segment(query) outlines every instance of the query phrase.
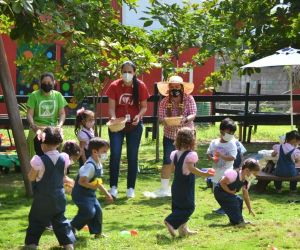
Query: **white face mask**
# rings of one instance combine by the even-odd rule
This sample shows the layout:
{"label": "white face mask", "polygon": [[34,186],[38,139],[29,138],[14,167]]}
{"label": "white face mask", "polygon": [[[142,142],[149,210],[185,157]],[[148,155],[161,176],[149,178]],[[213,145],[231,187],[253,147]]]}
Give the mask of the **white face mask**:
{"label": "white face mask", "polygon": [[245,180],[249,183],[251,183],[256,177],[252,174],[249,175],[251,176],[245,176]]}
{"label": "white face mask", "polygon": [[231,134],[225,133],[223,137],[222,135],[223,140],[228,142],[232,140],[234,137],[235,136]]}
{"label": "white face mask", "polygon": [[70,160],[70,165],[73,165],[74,163],[74,162],[71,158]]}
{"label": "white face mask", "polygon": [[129,73],[123,73],[122,76],[123,81],[126,83],[131,83],[131,82],[133,78],[133,74]]}
{"label": "white face mask", "polygon": [[102,153],[104,154],[100,154],[100,158],[101,162],[105,162],[103,161],[107,160],[108,156],[107,153]]}

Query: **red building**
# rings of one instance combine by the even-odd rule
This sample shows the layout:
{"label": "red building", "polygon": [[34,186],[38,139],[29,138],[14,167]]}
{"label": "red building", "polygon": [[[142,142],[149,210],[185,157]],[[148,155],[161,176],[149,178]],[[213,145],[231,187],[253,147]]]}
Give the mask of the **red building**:
{"label": "red building", "polygon": [[[22,80],[21,75],[15,63],[17,56],[22,56],[32,57],[34,53],[31,49],[25,46],[21,47],[18,47],[15,42],[11,40],[7,35],[3,35],[4,44],[10,69],[15,90],[17,95],[25,95],[38,88],[37,83],[26,83]],[[188,73],[184,75],[182,75],[185,81],[189,81],[194,82],[195,86],[193,93],[193,95],[199,95],[200,91],[203,87],[203,83],[205,79],[210,73],[214,71],[215,63],[214,58],[210,58],[204,66],[200,67],[196,67]],[[138,77],[145,82],[148,87],[150,94],[153,94],[154,88],[154,83],[161,81],[162,74],[161,69],[154,69],[149,73]],[[46,55],[50,60],[61,60],[61,43],[57,43],[48,47]],[[112,5],[120,11],[122,23],[127,24],[133,16],[128,14],[128,9],[117,7],[116,1],[112,0]],[[179,66],[186,62],[191,60],[192,56],[197,53],[197,49],[192,48],[180,55],[179,62]],[[70,83],[66,82],[61,82],[56,88],[62,92],[62,94],[67,96],[72,95],[72,88]],[[0,113],[6,113],[5,105],[1,102],[0,107]],[[107,116],[107,106],[105,103],[102,107],[104,117]],[[152,112],[152,105],[150,104],[147,113],[149,116]],[[146,1],[140,1],[141,4]],[[2,91],[0,87],[0,95]],[[73,108],[71,104],[69,108]]]}

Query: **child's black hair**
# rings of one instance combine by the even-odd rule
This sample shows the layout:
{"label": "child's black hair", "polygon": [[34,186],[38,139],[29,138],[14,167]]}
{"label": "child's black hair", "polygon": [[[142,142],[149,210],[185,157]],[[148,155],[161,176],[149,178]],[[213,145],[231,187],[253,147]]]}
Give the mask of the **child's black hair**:
{"label": "child's black hair", "polygon": [[46,127],[43,131],[44,134],[45,132],[45,138],[43,142],[41,143],[52,145],[57,145],[62,143],[63,142],[62,133],[61,135],[61,130],[59,128],[51,127]]}
{"label": "child's black hair", "polygon": [[94,117],[94,112],[90,110],[86,110],[84,109],[77,111],[77,113],[75,123],[75,128],[74,130],[76,137],[77,135],[80,130],[82,126],[82,122],[86,120],[89,117]]}
{"label": "child's black hair", "polygon": [[300,141],[300,135],[298,131],[294,130],[292,131],[291,131],[287,133],[286,134],[285,138],[285,142],[289,142],[294,139],[297,139],[295,140]]}
{"label": "child's black hair", "polygon": [[226,118],[222,120],[220,124],[220,130],[228,130],[232,132],[235,132],[237,128],[236,124],[235,123],[232,119],[228,118]]}
{"label": "child's black hair", "polygon": [[242,165],[242,170],[243,170],[247,168],[251,171],[260,171],[260,167],[258,161],[254,159],[250,158],[249,158],[245,160]]}
{"label": "child's black hair", "polygon": [[77,157],[80,156],[80,146],[76,143],[77,142],[73,140],[69,140],[65,142],[62,149],[62,152],[64,152],[70,156],[70,157],[73,156]]}
{"label": "child's black hair", "polygon": [[109,142],[99,137],[96,137],[92,138],[89,142],[88,149],[91,153],[92,151],[93,150],[99,150],[100,148],[105,147],[109,148],[110,146]]}

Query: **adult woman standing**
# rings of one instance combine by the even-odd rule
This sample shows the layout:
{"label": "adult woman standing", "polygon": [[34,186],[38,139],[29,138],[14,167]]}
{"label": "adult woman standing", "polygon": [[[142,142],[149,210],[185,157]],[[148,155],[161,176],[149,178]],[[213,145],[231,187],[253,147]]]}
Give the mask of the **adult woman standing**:
{"label": "adult woman standing", "polygon": [[111,148],[110,161],[110,191],[111,195],[117,198],[118,193],[117,189],[121,154],[124,137],[126,137],[128,170],[127,179],[127,197],[132,198],[135,196],[134,191],[138,166],[138,152],[143,128],[142,121],[142,117],[145,113],[147,109],[147,101],[149,94],[146,85],[136,77],[136,65],[130,61],[127,61],[122,64],[121,68],[122,78],[112,82],[107,90],[106,95],[108,96],[109,112],[111,120],[122,117],[126,117],[127,121],[125,129],[118,132],[113,132],[109,131],[109,135]]}
{"label": "adult woman standing", "polygon": [[[195,85],[192,83],[184,82],[181,76],[176,76],[171,76],[167,82],[159,82],[157,85],[159,92],[166,97],[160,102],[159,111],[159,119],[164,125],[163,148],[163,165],[161,173],[161,188],[153,193],[155,194],[150,195],[153,197],[158,197],[171,196],[171,191],[169,185],[169,180],[172,172],[171,167],[171,161],[170,156],[171,152],[175,150],[174,142],[178,130],[183,127],[189,127],[194,129],[194,125],[193,121],[196,117],[197,109],[195,101],[191,94]],[[166,123],[165,118],[170,117],[182,117],[181,120],[180,125],[176,126],[170,126]]]}
{"label": "adult woman standing", "polygon": [[27,101],[27,119],[30,127],[28,136],[27,141],[29,147],[29,151],[30,159],[34,154],[41,155],[44,153],[41,149],[41,142],[37,139],[36,134],[37,130],[44,127],[51,126],[62,127],[66,116],[64,108],[67,104],[65,99],[60,92],[54,90],[54,75],[48,72],[42,74],[40,78],[40,89],[32,92]]}

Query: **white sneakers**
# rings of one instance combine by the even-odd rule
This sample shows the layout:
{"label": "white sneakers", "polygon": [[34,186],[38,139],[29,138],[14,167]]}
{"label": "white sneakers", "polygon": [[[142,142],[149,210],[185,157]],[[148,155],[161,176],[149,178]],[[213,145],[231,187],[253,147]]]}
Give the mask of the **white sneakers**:
{"label": "white sneakers", "polygon": [[151,192],[147,191],[143,193],[145,197],[150,198],[158,198],[167,197],[171,197],[171,188],[169,187],[166,189],[161,188],[153,192]]}
{"label": "white sneakers", "polygon": [[116,186],[112,186],[110,190],[109,191],[110,194],[115,198],[117,198],[118,194],[118,191]]}
{"label": "white sneakers", "polygon": [[[110,190],[109,191],[110,194],[115,198],[119,197],[118,196],[118,191],[116,186],[112,186]],[[127,198],[133,198],[135,197],[135,193],[133,188],[129,188],[127,191]]]}
{"label": "white sneakers", "polygon": [[129,188],[127,191],[127,197],[130,198],[134,198],[135,196],[134,189],[133,188]]}

